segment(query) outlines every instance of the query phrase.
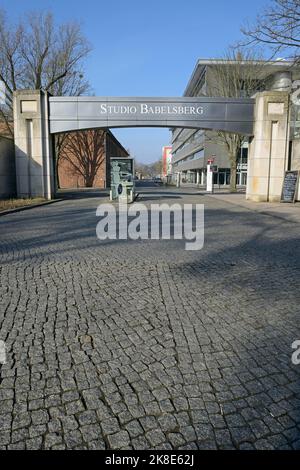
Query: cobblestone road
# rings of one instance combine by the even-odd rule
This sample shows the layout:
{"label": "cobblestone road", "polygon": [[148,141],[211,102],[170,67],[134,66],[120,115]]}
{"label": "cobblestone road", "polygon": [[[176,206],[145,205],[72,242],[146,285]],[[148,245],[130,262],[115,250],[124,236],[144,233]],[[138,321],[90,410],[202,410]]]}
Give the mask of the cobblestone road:
{"label": "cobblestone road", "polygon": [[179,202],[205,202],[206,229],[204,250],[196,252],[186,252],[182,241],[98,241],[95,235],[96,219],[95,212],[99,198],[69,200],[0,218],[1,270],[0,339],[7,343],[7,364],[0,366],[0,447],[4,449],[217,449],[300,449],[300,366],[291,364],[292,342],[300,338],[300,248],[299,225],[246,210],[212,198],[182,192],[162,190],[152,196],[145,194],[144,200]]}

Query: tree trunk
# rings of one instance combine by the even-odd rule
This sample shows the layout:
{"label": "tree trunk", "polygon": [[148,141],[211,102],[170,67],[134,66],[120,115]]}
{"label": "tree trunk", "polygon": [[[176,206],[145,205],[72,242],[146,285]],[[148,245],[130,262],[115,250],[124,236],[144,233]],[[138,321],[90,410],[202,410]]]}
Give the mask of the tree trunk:
{"label": "tree trunk", "polygon": [[237,176],[237,162],[235,157],[231,159],[231,164],[230,183],[230,192],[236,192],[237,190],[236,182]]}
{"label": "tree trunk", "polygon": [[94,179],[94,175],[87,175],[85,178],[85,186],[88,188],[92,188],[93,186]]}

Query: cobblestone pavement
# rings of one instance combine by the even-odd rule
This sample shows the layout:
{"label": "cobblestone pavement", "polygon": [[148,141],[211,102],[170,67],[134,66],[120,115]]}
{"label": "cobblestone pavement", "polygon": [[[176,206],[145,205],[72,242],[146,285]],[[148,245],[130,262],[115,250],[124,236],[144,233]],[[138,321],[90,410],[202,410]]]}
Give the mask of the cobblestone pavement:
{"label": "cobblestone pavement", "polygon": [[192,195],[193,191],[158,190],[155,194],[144,194],[143,201],[198,202],[205,204],[206,236],[204,249],[197,252],[186,252],[182,241],[98,241],[95,235],[97,198],[69,200],[0,218],[1,264],[0,339],[7,343],[7,363],[1,366],[0,393],[0,448],[5,449],[191,449],[300,449],[300,367],[292,364],[292,343],[300,337],[299,307],[300,303],[300,225],[257,213],[206,196]]}

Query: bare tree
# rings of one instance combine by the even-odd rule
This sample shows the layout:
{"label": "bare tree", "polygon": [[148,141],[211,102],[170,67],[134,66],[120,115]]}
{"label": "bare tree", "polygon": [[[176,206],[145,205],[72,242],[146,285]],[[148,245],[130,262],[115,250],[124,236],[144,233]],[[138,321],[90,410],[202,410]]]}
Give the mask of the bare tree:
{"label": "bare tree", "polygon": [[300,59],[300,0],[272,0],[272,4],[267,8],[256,18],[256,22],[252,25],[247,24],[242,29],[243,34],[246,36],[246,40],[242,44],[246,46],[259,44],[270,47],[273,51],[273,56],[280,51],[286,51],[289,57],[294,59],[298,63]]}
{"label": "bare tree", "polygon": [[86,187],[92,187],[94,182],[95,177],[105,158],[105,142],[106,132],[100,129],[93,129],[95,130],[79,131],[66,134],[61,148],[60,157],[61,161],[67,161],[73,170],[75,174],[83,177]]}
{"label": "bare tree", "polygon": [[[2,11],[0,19],[0,78],[5,84],[10,92],[19,89],[29,88],[34,89],[42,88],[50,92],[57,91],[57,83],[64,79],[66,84],[72,81],[72,77],[90,50],[90,47],[83,35],[80,26],[76,23],[68,23],[57,26],[51,13],[39,14],[32,13],[27,16],[26,20],[14,26],[7,23],[6,15]],[[63,87],[59,86],[60,90],[63,91]]]}
{"label": "bare tree", "polygon": [[158,176],[156,175],[161,175],[162,171],[162,163],[161,159],[158,160],[152,163],[147,164],[136,161],[135,164],[135,169],[136,173],[140,174],[143,178],[152,178]]}
{"label": "bare tree", "polygon": [[162,160],[160,157],[160,159],[151,164],[150,165],[151,168],[153,172],[153,176],[161,176],[162,174]]}
{"label": "bare tree", "polygon": [[[90,86],[88,82],[84,79],[84,74],[79,70],[72,73],[74,74],[69,74],[65,77],[56,82],[52,87],[51,94],[58,96],[63,95],[74,96],[78,96],[86,94],[90,90]],[[58,167],[59,167],[62,149],[64,148],[64,142],[68,135],[68,133],[60,133],[55,135],[54,141],[55,153],[55,163],[56,177],[57,187],[60,187]]]}
{"label": "bare tree", "polygon": [[140,175],[143,178],[147,178],[145,177],[149,176],[148,171],[148,166],[145,164],[138,161],[135,161],[135,170],[136,174]]}
{"label": "bare tree", "polygon": [[[15,25],[10,24],[7,20],[5,12],[1,11],[0,16],[0,79],[4,84],[8,93],[12,94],[17,89],[43,89],[57,95],[62,95],[66,94],[77,95],[85,93],[88,88],[88,84],[84,78],[82,71],[82,62],[89,52],[90,47],[78,24],[73,22],[56,25],[51,13],[38,14],[32,13],[22,21]],[[12,120],[12,104],[0,108],[2,119],[7,123]]]}
{"label": "bare tree", "polygon": [[[229,98],[245,98],[250,97],[263,87],[265,61],[254,58],[252,51],[246,51],[242,52],[234,49],[229,49],[222,60],[218,60],[212,62],[211,69],[212,77],[211,84],[207,90],[207,94],[211,96],[217,96]],[[236,191],[236,187],[237,165],[242,145],[245,140],[245,136],[233,133],[223,132],[220,131],[215,133],[210,133],[210,139],[215,143],[220,144],[225,147],[229,155],[231,171],[230,182],[230,189],[232,192]]]}

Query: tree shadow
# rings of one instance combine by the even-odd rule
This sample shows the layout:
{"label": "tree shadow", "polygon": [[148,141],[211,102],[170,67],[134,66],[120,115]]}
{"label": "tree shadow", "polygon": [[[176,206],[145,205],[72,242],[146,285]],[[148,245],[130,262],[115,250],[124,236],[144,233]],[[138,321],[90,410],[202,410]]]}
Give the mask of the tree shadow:
{"label": "tree shadow", "polygon": [[[291,364],[292,342],[300,338],[299,317],[300,294],[299,285],[300,261],[300,236],[298,224],[285,222],[270,216],[243,210],[235,206],[224,208],[207,206],[205,213],[205,244],[202,250],[190,253],[184,250],[184,240],[156,241],[97,240],[95,230],[98,219],[90,200],[89,207],[70,207],[63,202],[32,212],[29,218],[20,213],[0,220],[3,262],[18,269],[20,264],[37,268],[44,263],[56,266],[72,265],[79,270],[85,265],[85,275],[92,283],[94,275],[117,283],[121,293],[126,288],[126,299],[136,299],[139,276],[151,269],[157,271],[164,307],[168,315],[172,331],[185,330],[191,352],[199,345],[194,364],[210,391],[201,395],[218,406],[216,415],[224,420],[234,442],[238,442],[240,423],[235,427],[234,420],[241,416],[244,442],[252,442],[256,438],[253,427],[259,420],[261,428],[267,427],[265,438],[278,448],[299,438],[300,406],[299,368]],[[155,288],[150,282],[146,290],[139,293],[139,298],[149,299],[148,295]],[[133,307],[132,301],[124,300],[124,309]],[[190,364],[191,374],[196,373]]]}
{"label": "tree shadow", "polygon": [[75,199],[98,198],[102,198],[110,196],[109,195],[109,190],[105,189],[91,188],[76,188],[72,189],[58,189],[55,194],[55,198],[60,199],[66,200]]}

